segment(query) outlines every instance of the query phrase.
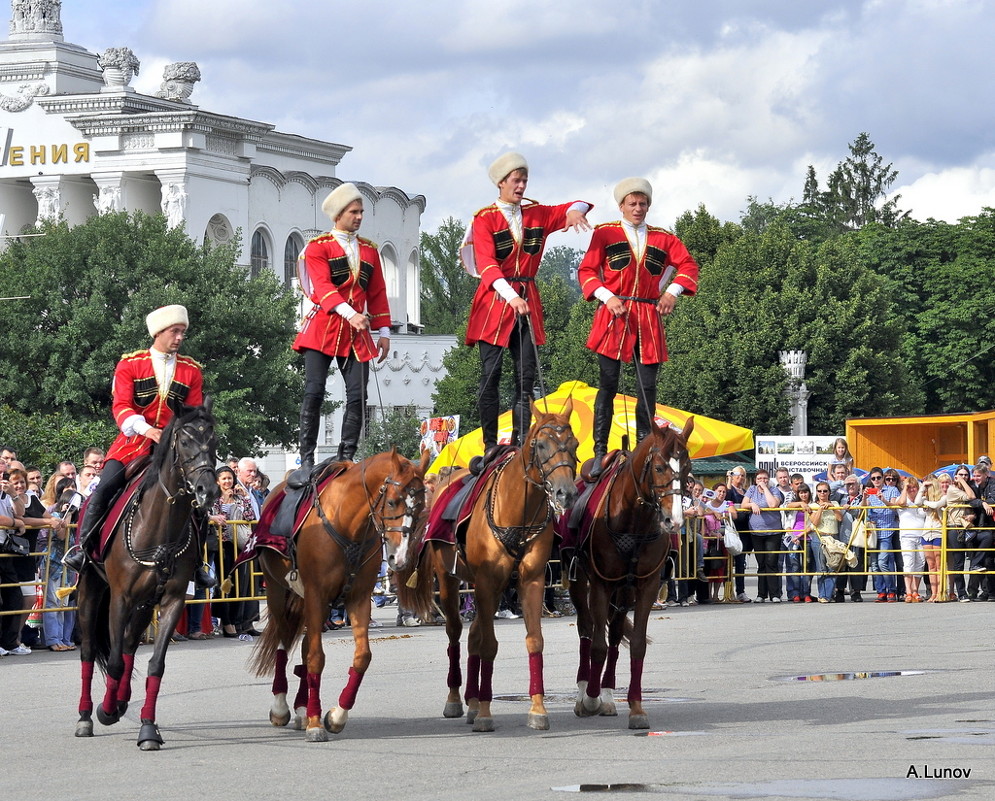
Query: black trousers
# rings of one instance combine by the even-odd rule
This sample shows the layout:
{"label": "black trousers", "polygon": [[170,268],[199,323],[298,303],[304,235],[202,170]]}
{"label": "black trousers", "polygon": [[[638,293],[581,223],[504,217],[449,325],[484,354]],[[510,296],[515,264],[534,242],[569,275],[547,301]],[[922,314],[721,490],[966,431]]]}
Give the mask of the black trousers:
{"label": "black trousers", "polygon": [[531,338],[530,324],[527,317],[519,317],[512,332],[508,349],[485,342],[478,343],[481,363],[481,375],[478,399],[478,410],[481,422],[485,449],[497,444],[498,434],[498,418],[500,414],[500,385],[504,351],[508,351],[511,357],[514,383],[514,397],[512,406],[513,426],[512,444],[520,444],[531,423],[531,406],[537,371],[536,351]]}
{"label": "black trousers", "polygon": [[361,362],[352,356],[345,357],[332,357],[316,350],[306,349],[304,353],[305,367],[305,396],[324,398],[327,378],[333,358],[344,381],[346,397],[341,431],[340,442],[344,449],[350,450],[349,457],[354,453],[359,442],[366,410],[369,362]]}
{"label": "black trousers", "polygon": [[[622,362],[599,354],[599,388],[595,403],[595,443],[606,445],[610,429],[614,399],[618,392]],[[642,364],[639,358],[639,347],[637,343],[634,353],[633,362],[635,366],[638,384],[636,414],[637,441],[648,435],[650,428],[650,421],[655,413],[656,399],[656,383],[660,363]],[[630,443],[630,447],[635,447],[636,443]]]}

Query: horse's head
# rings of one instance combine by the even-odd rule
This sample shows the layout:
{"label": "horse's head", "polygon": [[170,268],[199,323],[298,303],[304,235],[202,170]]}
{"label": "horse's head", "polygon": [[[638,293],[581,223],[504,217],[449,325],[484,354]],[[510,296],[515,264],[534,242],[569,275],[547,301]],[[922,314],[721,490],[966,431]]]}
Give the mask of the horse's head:
{"label": "horse's head", "polygon": [[686,422],[682,431],[672,426],[662,430],[653,423],[653,433],[646,440],[653,439],[653,448],[659,442],[666,465],[661,475],[666,475],[665,479],[655,479],[653,492],[657,497],[661,514],[661,524],[668,533],[678,531],[683,523],[683,513],[682,498],[687,489],[691,471],[690,455],[687,444],[694,427],[694,419],[692,415]]}
{"label": "horse's head", "polygon": [[404,570],[413,555],[412,537],[425,505],[425,489],[423,479],[431,457],[427,451],[418,465],[400,456],[393,447],[390,452],[381,456],[389,460],[387,471],[372,507],[374,523],[381,534],[385,545],[387,566],[392,570]]}
{"label": "horse's head", "polygon": [[171,469],[178,473],[176,495],[193,494],[193,506],[208,510],[219,495],[215,467],[217,460],[217,439],[214,427],[215,423],[211,410],[211,399],[207,397],[202,407],[185,407],[178,412],[164,431],[155,455],[154,469],[149,471],[151,479],[158,480],[160,470]]}
{"label": "horse's head", "polygon": [[577,496],[576,475],[578,442],[568,420],[572,411],[572,400],[568,399],[561,413],[543,413],[532,401],[532,412],[535,421],[526,436],[522,446],[522,452],[526,467],[526,478],[534,484],[541,486],[547,494],[548,502],[556,514],[561,514],[572,505]]}

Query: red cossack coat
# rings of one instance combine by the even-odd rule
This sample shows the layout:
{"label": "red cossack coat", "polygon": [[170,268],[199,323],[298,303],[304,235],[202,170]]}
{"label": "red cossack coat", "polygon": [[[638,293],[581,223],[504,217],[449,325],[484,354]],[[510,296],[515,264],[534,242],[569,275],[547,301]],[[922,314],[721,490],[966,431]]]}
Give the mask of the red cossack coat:
{"label": "red cossack coat", "polygon": [[377,350],[369,329],[361,332],[353,329],[347,320],[335,312],[335,306],[344,302],[360,313],[369,310],[372,330],[390,326],[391,318],[380,257],[375,243],[359,237],[360,267],[357,276],[352,273],[344,250],[330,233],[313,239],[305,248],[305,263],[312,286],[310,298],[315,306],[305,319],[301,330],[293,344],[293,350],[313,349],[330,356],[352,356],[362,363],[377,357]]}
{"label": "red cossack coat", "polygon": [[502,277],[529,302],[531,322],[537,346],[545,343],[543,307],[534,279],[541,261],[546,239],[551,233],[565,228],[567,212],[575,201],[555,206],[546,206],[531,201],[521,206],[523,234],[521,244],[515,241],[507,220],[497,205],[488,206],[475,213],[472,226],[474,260],[480,280],[472,302],[465,342],[471,346],[481,341],[507,348],[516,320],[516,314],[493,287],[494,281]]}
{"label": "red cossack coat", "polygon": [[[149,349],[123,355],[116,367],[113,384],[113,416],[119,428],[128,417],[139,414],[152,426],[161,429],[166,427],[173,418],[173,407],[188,406],[199,406],[203,404],[203,384],[202,367],[195,359],[177,354],[176,368],[165,398],[160,396]],[[129,437],[120,432],[106,455],[107,460],[116,460],[126,465],[151,451],[153,441],[141,435]]]}
{"label": "red cossack coat", "polygon": [[[647,241],[643,259],[638,263],[620,221],[596,225],[591,243],[578,271],[578,277],[584,298],[590,301],[599,287],[605,287],[621,298],[641,298],[652,303],[624,299],[628,314],[615,318],[603,303],[596,310],[586,347],[600,354],[619,361],[631,362],[637,338],[640,346],[640,361],[646,365],[667,361],[667,350],[663,325],[655,304],[669,284],[676,283],[684,288],[683,294],[692,295],[696,293],[699,270],[698,266],[680,239],[662,228],[647,226]],[[671,277],[665,276],[671,266],[675,269]]]}

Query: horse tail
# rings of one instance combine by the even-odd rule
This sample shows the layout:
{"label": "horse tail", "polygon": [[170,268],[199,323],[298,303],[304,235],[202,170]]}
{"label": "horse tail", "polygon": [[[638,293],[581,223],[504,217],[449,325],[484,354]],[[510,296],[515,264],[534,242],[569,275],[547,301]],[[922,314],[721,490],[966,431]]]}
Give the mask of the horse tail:
{"label": "horse tail", "polygon": [[277,651],[284,646],[288,651],[292,650],[302,635],[304,628],[303,599],[288,588],[286,592],[282,614],[269,616],[267,624],[257,642],[248,668],[255,671],[255,675],[261,677],[273,675],[275,667]]}
{"label": "horse tail", "polygon": [[421,619],[432,619],[434,611],[433,597],[434,593],[434,578],[435,572],[432,558],[423,550],[418,560],[413,560],[409,567],[395,572],[398,606],[405,610],[409,610]]}
{"label": "horse tail", "polygon": [[106,674],[111,651],[109,623],[110,613],[110,593],[107,585],[99,575],[91,564],[86,564],[78,582],[77,608],[86,609],[89,620],[88,631],[83,633],[88,635],[94,663]]}

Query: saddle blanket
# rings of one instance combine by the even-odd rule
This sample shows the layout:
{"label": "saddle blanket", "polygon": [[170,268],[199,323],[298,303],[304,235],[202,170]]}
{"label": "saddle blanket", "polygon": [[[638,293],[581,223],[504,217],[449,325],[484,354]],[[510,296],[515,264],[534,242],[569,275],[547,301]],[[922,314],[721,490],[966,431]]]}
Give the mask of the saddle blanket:
{"label": "saddle blanket", "polygon": [[276,552],[285,558],[290,558],[290,550],[291,540],[297,536],[306,518],[313,508],[316,495],[320,495],[332,480],[343,473],[346,468],[342,468],[331,472],[322,478],[317,486],[317,491],[305,494],[295,514],[292,537],[288,537],[271,533],[271,527],[286,496],[285,490],[282,486],[271,493],[261,511],[260,517],[244,547],[237,557],[232,570],[255,558],[259,548],[267,548]]}
{"label": "saddle blanket", "polygon": [[573,507],[557,518],[554,524],[555,531],[560,536],[560,549],[580,549],[585,543],[591,531],[596,516],[615,475],[624,463],[625,459],[615,459],[594,483],[587,483],[582,479],[577,481],[578,498]]}
{"label": "saddle blanket", "polygon": [[[131,501],[135,498],[146,471],[143,469],[130,480],[112,505],[110,511],[100,527],[100,535],[94,549],[87,555],[98,562],[102,562],[110,546],[113,535]],[[88,497],[81,506],[78,518],[79,522],[83,520],[90,498]]]}
{"label": "saddle blanket", "polygon": [[[430,512],[425,532],[419,547],[418,557],[420,561],[426,542],[433,541],[452,545],[456,544],[457,531],[469,518],[476,503],[492,475],[518,452],[517,448],[509,451],[484,467],[479,476],[468,475],[464,478],[449,485],[435,498]],[[453,502],[465,489],[466,493],[456,509],[449,509]]]}

